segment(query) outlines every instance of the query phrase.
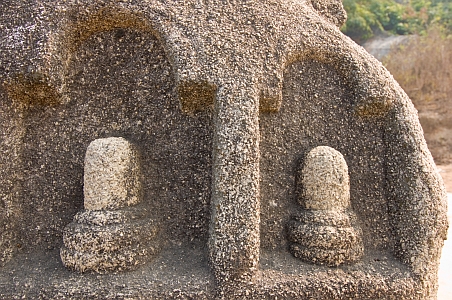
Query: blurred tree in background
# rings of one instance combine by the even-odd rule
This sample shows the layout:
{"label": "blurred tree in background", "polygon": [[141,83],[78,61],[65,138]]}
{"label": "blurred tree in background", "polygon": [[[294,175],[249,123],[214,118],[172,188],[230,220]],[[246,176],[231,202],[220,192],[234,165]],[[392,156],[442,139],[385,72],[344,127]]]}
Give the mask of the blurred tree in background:
{"label": "blurred tree in background", "polygon": [[362,42],[376,34],[384,32],[401,35],[410,34],[425,34],[430,26],[433,25],[440,27],[446,32],[452,32],[452,5],[451,0],[408,0],[404,1],[386,0],[343,0],[343,4],[348,15],[348,19],[346,23],[342,28],[343,32],[358,42]]}
{"label": "blurred tree in background", "polygon": [[421,35],[414,35],[410,38],[408,43],[393,48],[388,55],[383,59],[383,63],[412,100],[419,113],[419,117],[427,143],[436,163],[452,164],[452,34],[445,34],[444,26],[433,24]]}

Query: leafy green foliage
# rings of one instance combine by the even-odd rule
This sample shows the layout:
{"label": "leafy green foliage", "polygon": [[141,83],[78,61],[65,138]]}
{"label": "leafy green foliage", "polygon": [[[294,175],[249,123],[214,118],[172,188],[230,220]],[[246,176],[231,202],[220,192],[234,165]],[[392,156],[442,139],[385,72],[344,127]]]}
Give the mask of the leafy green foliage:
{"label": "leafy green foliage", "polygon": [[403,6],[392,0],[344,0],[343,3],[345,9],[348,15],[348,20],[342,29],[344,33],[356,39],[362,39],[364,40],[371,37],[376,31],[390,31],[396,28],[403,28]]}
{"label": "leafy green foliage", "polygon": [[346,23],[342,28],[343,32],[358,41],[362,41],[372,37],[375,33],[382,32],[388,32],[402,35],[415,33],[424,34],[431,24],[441,27],[448,32],[452,32],[452,5],[451,0],[407,0],[405,4],[398,3],[394,0],[343,0],[343,4],[348,15],[348,19]]}

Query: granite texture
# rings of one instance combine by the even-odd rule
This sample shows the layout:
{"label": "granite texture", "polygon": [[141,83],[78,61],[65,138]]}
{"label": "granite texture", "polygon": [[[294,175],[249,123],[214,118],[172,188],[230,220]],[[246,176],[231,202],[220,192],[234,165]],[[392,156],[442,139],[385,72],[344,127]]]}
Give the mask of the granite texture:
{"label": "granite texture", "polygon": [[347,209],[350,204],[350,183],[347,164],[341,153],[330,147],[326,146],[318,146],[310,151],[306,156],[304,165],[300,175],[301,180],[300,184],[303,191],[299,198],[299,202],[305,209],[341,211]]}
{"label": "granite texture", "polygon": [[332,266],[338,266],[344,263],[350,263],[362,258],[364,252],[362,240],[362,231],[356,221],[356,216],[350,209],[350,183],[347,164],[341,153],[329,146],[317,146],[307,154],[299,178],[302,192],[299,196],[299,204],[304,208],[288,225],[288,238],[291,243],[290,252],[296,257],[311,263]]}
{"label": "granite texture", "polygon": [[104,139],[98,139],[90,143],[85,156],[84,167],[84,208],[88,210],[98,210],[107,209],[111,210],[118,209],[133,205],[139,203],[142,197],[140,164],[137,152],[132,145],[123,138],[112,137]]}
{"label": "granite texture", "polygon": [[142,199],[142,179],[139,155],[133,144],[123,138],[111,137],[93,140],[87,148],[84,163],[84,211],[80,212],[74,217],[74,221],[65,227],[63,233],[63,245],[60,251],[60,256],[64,265],[68,268],[81,273],[91,271],[99,273],[117,272],[127,270],[135,269],[146,263],[158,252],[160,244],[157,235],[159,228],[150,217],[147,208],[137,205]]}
{"label": "granite texture", "polygon": [[60,256],[63,263],[67,268],[81,273],[88,272],[95,272],[100,274],[135,269],[141,265],[149,262],[151,258],[155,256],[159,250],[159,245],[156,236],[159,228],[147,218],[143,218],[129,222],[117,224],[97,225],[73,222],[66,226],[63,235],[63,245],[60,252]]}
{"label": "granite texture", "polygon": [[[0,8],[0,135],[0,200],[0,298],[82,299],[93,298],[116,299],[215,299],[303,298],[308,299],[436,299],[438,261],[447,229],[445,191],[425,142],[417,114],[410,100],[380,63],[340,32],[338,27],[346,18],[340,1],[326,0],[246,0],[170,0],[166,1],[108,0],[4,0]],[[94,216],[74,216],[83,209],[83,175],[85,151],[92,140],[112,137],[125,138],[139,151],[142,177],[142,206],[160,233],[161,251],[136,270],[104,275],[75,273],[64,268],[59,257],[65,226],[73,221],[94,226],[110,226]],[[356,216],[356,225],[362,228],[363,258],[334,268],[302,262],[290,254],[286,229],[292,217],[301,216],[300,169],[308,152],[318,146],[331,146],[344,156],[350,175],[350,208]],[[125,221],[131,216],[126,214],[119,218]]]}

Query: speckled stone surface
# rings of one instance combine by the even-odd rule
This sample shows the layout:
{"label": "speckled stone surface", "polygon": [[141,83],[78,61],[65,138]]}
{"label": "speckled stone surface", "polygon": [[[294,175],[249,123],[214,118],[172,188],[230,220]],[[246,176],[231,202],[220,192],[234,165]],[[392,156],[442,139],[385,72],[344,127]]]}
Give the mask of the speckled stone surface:
{"label": "speckled stone surface", "polygon": [[92,271],[101,274],[111,272],[117,272],[134,269],[151,260],[159,250],[159,245],[156,241],[156,235],[159,227],[147,218],[142,218],[131,222],[97,225],[75,222],[70,223],[65,229],[63,233],[63,245],[60,252],[60,256],[63,263],[67,268],[81,273]]}
{"label": "speckled stone surface", "polygon": [[107,209],[112,210],[136,204],[141,200],[141,175],[139,161],[137,152],[131,144],[122,138],[114,137],[103,139],[98,139],[90,143],[85,156],[84,167],[84,208],[88,210],[98,210]]}
{"label": "speckled stone surface", "polygon": [[[381,64],[338,30],[345,17],[340,1],[306,0],[170,0],[166,1],[56,0],[4,0],[0,8],[0,151],[0,234],[0,298],[85,299],[167,299],[176,298],[213,299],[305,298],[310,299],[434,299],[437,287],[437,271],[441,248],[447,231],[445,191],[425,142],[415,109],[406,95]],[[64,269],[57,252],[63,241],[63,230],[83,207],[83,164],[85,152],[91,140],[121,136],[135,145],[140,153],[143,199],[141,203],[162,231],[162,252],[135,271],[106,275],[80,274]],[[350,173],[350,206],[361,229],[365,255],[355,263],[334,268],[306,263],[290,255],[286,229],[291,217],[300,213],[299,169],[308,152],[318,146],[330,146],[343,154]]]}
{"label": "speckled stone surface", "polygon": [[304,159],[304,165],[299,176],[302,193],[299,197],[299,204],[304,208],[288,223],[288,238],[291,243],[290,252],[296,257],[311,263],[332,266],[338,266],[344,263],[350,263],[362,258],[364,252],[362,240],[362,231],[356,221],[356,216],[350,209],[350,183],[347,164],[341,153],[329,146],[318,146],[311,150]]}
{"label": "speckled stone surface", "polygon": [[74,221],[65,227],[63,233],[63,245],[60,251],[60,256],[63,263],[67,268],[81,273],[91,271],[99,273],[117,272],[134,269],[147,262],[158,252],[160,244],[157,235],[159,228],[148,215],[146,207],[136,205],[142,200],[140,162],[138,153],[133,144],[123,138],[111,137],[93,140],[87,148],[84,163],[84,210],[76,214]]}
{"label": "speckled stone surface", "polygon": [[305,163],[300,175],[301,179],[301,188],[304,192],[299,199],[299,203],[306,209],[319,210],[326,210],[339,211],[347,209],[350,204],[350,184],[347,164],[341,153],[330,147],[326,146],[318,146],[310,151],[306,156]]}

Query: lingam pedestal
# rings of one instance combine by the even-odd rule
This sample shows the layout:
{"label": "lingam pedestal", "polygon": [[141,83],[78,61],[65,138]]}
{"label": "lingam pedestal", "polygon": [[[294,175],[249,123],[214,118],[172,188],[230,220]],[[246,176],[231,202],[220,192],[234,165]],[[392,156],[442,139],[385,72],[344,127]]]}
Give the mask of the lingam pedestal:
{"label": "lingam pedestal", "polygon": [[74,221],[65,228],[63,234],[63,246],[60,253],[64,265],[69,268],[80,272],[93,271],[100,273],[133,269],[149,260],[157,250],[155,239],[158,229],[149,217],[146,208],[138,205],[142,197],[141,184],[141,175],[138,154],[132,144],[122,138],[114,138],[99,139],[91,142],[86,151],[84,181],[84,210],[76,214]]}
{"label": "lingam pedestal", "polygon": [[[445,189],[424,139],[416,111],[409,98],[379,62],[339,30],[347,17],[340,0],[172,0],[158,1],[120,0],[3,0],[0,11],[0,299],[342,299],[434,299],[438,284],[437,271],[447,228]],[[345,157],[349,170],[340,155],[324,145],[334,148]],[[296,177],[302,159],[307,163]]]}
{"label": "lingam pedestal", "polygon": [[291,243],[290,250],[295,257],[309,262],[331,266],[337,266],[344,263],[356,261],[363,256],[362,232],[356,223],[356,217],[350,208],[350,187],[347,163],[341,153],[330,147],[320,146],[313,149],[308,153],[301,176],[302,194],[298,201],[305,209],[301,212],[294,216],[288,227],[288,237]]}

